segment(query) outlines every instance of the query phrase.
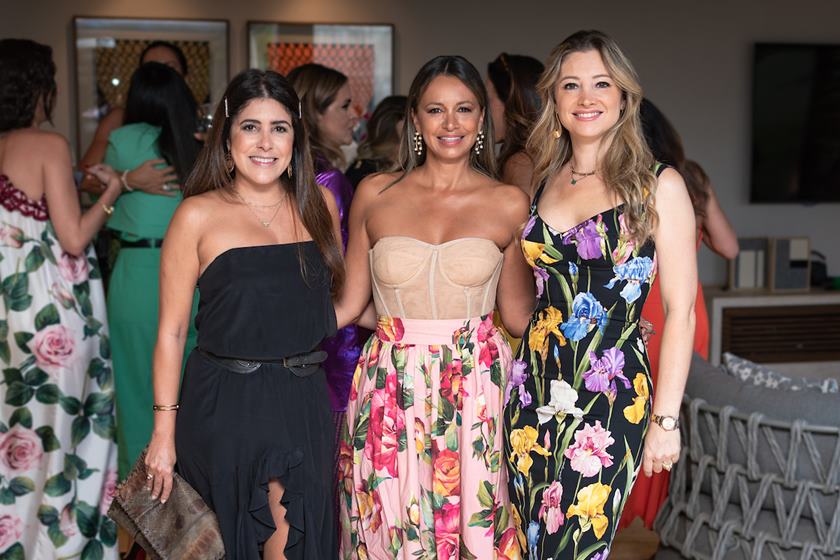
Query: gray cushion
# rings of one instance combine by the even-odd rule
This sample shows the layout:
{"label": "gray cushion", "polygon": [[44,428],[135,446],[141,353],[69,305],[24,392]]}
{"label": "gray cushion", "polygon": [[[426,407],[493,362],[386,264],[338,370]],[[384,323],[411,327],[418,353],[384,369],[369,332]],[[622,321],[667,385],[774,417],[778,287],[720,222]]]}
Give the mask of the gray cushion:
{"label": "gray cushion", "polygon": [[836,378],[819,379],[786,375],[775,370],[730,353],[723,353],[723,359],[724,371],[738,378],[742,381],[758,386],[776,389],[783,389],[795,391],[806,390],[814,390],[824,393],[840,393],[840,384]]}

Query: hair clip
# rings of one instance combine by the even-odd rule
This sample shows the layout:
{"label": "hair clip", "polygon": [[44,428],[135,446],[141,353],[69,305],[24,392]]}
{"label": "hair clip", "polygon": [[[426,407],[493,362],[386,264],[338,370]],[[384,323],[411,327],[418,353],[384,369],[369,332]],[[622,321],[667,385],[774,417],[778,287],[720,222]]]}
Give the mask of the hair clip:
{"label": "hair clip", "polygon": [[228,101],[226,95],[224,98],[225,116],[227,118],[229,118]]}

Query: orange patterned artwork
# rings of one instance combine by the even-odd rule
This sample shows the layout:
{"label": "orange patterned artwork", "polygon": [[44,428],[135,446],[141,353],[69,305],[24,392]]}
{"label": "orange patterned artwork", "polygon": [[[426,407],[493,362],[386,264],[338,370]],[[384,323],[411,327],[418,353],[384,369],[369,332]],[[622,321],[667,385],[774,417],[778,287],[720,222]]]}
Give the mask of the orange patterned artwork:
{"label": "orange patterned artwork", "polygon": [[369,44],[319,44],[296,42],[275,42],[267,44],[266,49],[268,68],[285,75],[298,66],[309,63],[317,63],[337,70],[348,76],[354,108],[357,115],[363,115],[371,109],[374,94],[375,62],[374,46]]}

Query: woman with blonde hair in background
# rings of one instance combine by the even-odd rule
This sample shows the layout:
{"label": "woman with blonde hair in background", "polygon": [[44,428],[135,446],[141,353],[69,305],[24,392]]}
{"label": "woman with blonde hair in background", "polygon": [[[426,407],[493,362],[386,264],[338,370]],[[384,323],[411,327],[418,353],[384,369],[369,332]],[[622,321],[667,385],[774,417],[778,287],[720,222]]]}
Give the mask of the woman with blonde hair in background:
{"label": "woman with blonde hair in background", "polygon": [[[624,506],[640,467],[648,474],[670,468],[681,454],[677,421],[691,355],[696,269],[694,215],[689,196],[679,174],[656,163],[643,138],[639,117],[641,88],[632,65],[612,39],[597,31],[582,31],[569,36],[551,52],[539,86],[544,108],[528,141],[528,150],[534,160],[536,190],[530,219],[523,233],[522,248],[537,280],[538,304],[513,365],[505,421],[510,494],[516,513],[521,541],[527,546],[529,559],[606,559]],[[655,401],[651,400],[650,370],[639,326],[641,308],[657,270],[667,311],[663,330],[662,371]]]}

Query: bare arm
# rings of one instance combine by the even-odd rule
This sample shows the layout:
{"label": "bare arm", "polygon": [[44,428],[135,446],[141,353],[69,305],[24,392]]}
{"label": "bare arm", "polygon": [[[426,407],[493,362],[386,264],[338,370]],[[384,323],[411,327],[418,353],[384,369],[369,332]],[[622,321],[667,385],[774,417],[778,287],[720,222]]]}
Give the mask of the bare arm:
{"label": "bare arm", "polygon": [[713,251],[725,259],[733,259],[738,255],[739,247],[736,233],[720,205],[712,186],[708,185],[709,196],[705,210],[705,216],[701,224],[704,243]]}
{"label": "bare arm", "polygon": [[[658,380],[652,410],[654,414],[678,417],[691,359],[695,321],[694,308],[697,285],[696,250],[696,233],[693,208],[684,183],[680,175],[671,168],[662,173],[656,192],[656,209],[659,216],[659,222],[654,233],[657,253],[658,271],[665,318],[660,355]],[[648,477],[653,472],[661,472],[662,463],[674,462],[679,458],[680,448],[679,431],[666,431],[652,422],[645,441],[643,468]]]}
{"label": "bare arm", "polygon": [[108,167],[101,164],[88,169],[90,173],[96,176],[92,180],[106,182],[106,187],[96,204],[82,215],[77,192],[71,173],[72,165],[68,143],[62,136],[49,134],[40,140],[41,148],[51,156],[46,158],[42,168],[44,189],[50,216],[60,245],[65,252],[77,256],[83,254],[93,237],[104,224],[108,216],[104,207],[111,207],[119,196],[121,188],[118,176]]}
{"label": "bare arm", "polygon": [[503,324],[510,334],[516,337],[521,337],[528,325],[535,306],[535,284],[532,271],[526,262],[520,246],[520,236],[522,227],[528,219],[529,199],[525,193],[509,186],[499,187],[504,199],[502,207],[508,211],[507,217],[511,228],[511,239],[504,251],[504,261],[497,291],[497,306],[500,312]]}
{"label": "bare arm", "polygon": [[[158,334],[153,357],[153,383],[154,403],[158,405],[174,405],[178,403],[179,384],[183,353],[189,326],[189,319],[199,272],[198,243],[204,215],[195,200],[187,200],[179,206],[173,217],[165,237],[160,260],[160,286]],[[154,411],[154,427],[145,462],[154,478],[150,482],[153,497],[166,501],[172,488],[172,475],[176,459],[174,439],[176,411]]]}
{"label": "bare arm", "polygon": [[339,329],[358,320],[367,307],[371,297],[371,284],[368,254],[371,246],[366,226],[366,219],[369,207],[389,177],[383,174],[370,177],[362,181],[357,189],[350,209],[349,224],[349,236],[345,260],[347,281],[340,298],[336,303],[336,316]]}

